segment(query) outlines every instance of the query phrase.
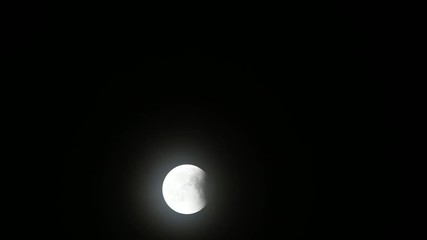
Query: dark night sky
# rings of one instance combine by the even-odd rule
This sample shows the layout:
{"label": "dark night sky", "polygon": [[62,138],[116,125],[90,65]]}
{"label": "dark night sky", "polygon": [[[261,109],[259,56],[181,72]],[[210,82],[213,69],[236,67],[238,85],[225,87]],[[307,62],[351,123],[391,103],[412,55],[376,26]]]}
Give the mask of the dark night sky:
{"label": "dark night sky", "polygon": [[[25,86],[31,94],[25,101],[35,121],[34,139],[51,150],[42,167],[47,179],[50,201],[39,200],[52,209],[53,217],[44,216],[54,223],[52,233],[59,239],[267,239],[277,234],[284,239],[312,239],[316,238],[357,239],[390,235],[391,203],[380,197],[390,189],[384,184],[389,167],[379,164],[374,95],[375,85],[366,69],[368,65],[363,46],[363,39],[345,6],[338,7],[290,5],[272,14],[240,11],[213,15],[202,12],[192,15],[177,11],[152,10],[150,6],[53,6],[47,5],[27,7],[15,24],[21,27],[7,52],[14,61],[18,61],[17,76],[29,79]],[[169,141],[192,145],[216,160],[201,159],[204,170],[217,169],[217,188],[210,197],[218,202],[195,220],[175,218],[171,221],[151,215],[148,205],[141,207],[148,212],[137,213],[130,205],[131,183],[137,168],[149,176],[158,168],[155,158],[141,158]],[[186,230],[178,231],[176,225]]]}

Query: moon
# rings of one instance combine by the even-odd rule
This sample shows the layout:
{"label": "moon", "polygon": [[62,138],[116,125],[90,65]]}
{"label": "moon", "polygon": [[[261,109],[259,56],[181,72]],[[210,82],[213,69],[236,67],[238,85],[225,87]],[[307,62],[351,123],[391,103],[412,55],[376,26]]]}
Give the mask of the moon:
{"label": "moon", "polygon": [[196,166],[188,164],[180,165],[172,169],[166,176],[163,182],[162,191],[165,202],[174,211],[181,214],[193,214],[198,212],[204,208],[207,203],[204,190],[205,186],[206,173],[200,168]]}

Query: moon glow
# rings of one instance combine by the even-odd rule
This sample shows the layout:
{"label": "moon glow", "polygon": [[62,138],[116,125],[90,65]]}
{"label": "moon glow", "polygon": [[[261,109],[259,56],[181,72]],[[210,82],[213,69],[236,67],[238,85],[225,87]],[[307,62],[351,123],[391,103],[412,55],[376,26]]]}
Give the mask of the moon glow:
{"label": "moon glow", "polygon": [[196,166],[188,164],[184,164],[173,168],[166,176],[163,182],[162,191],[164,199],[168,206],[177,213],[184,214],[193,214],[200,211],[206,206],[205,189],[205,182],[206,174],[203,170]]}

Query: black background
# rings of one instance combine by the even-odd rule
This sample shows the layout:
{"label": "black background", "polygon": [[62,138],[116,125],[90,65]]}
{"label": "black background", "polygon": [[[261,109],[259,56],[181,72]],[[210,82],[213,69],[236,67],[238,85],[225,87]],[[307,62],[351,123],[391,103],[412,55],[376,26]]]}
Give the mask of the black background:
{"label": "black background", "polygon": [[[105,4],[67,6],[46,4],[21,7],[19,17],[11,18],[11,40],[5,52],[13,66],[14,79],[26,97],[16,100],[24,103],[19,111],[25,115],[18,124],[30,127],[28,139],[40,160],[29,161],[30,168],[39,170],[36,178],[45,178],[42,184],[36,183],[34,206],[40,213],[29,218],[42,222],[57,239],[196,239],[247,238],[262,239],[276,236],[289,239],[338,238],[373,238],[395,234],[390,226],[393,218],[393,200],[383,197],[389,190],[390,166],[379,162],[375,90],[376,84],[367,69],[370,63],[364,48],[366,36],[362,36],[349,6],[313,5],[290,5],[271,8],[267,11],[228,6],[211,12],[213,6],[200,6],[200,11],[181,11],[174,7],[130,6]],[[156,161],[134,158],[137,149],[149,149],[169,137],[175,139],[188,138],[205,143],[217,154],[229,156],[209,163],[223,171],[219,186],[227,193],[222,195],[223,209],[209,209],[222,213],[199,229],[178,232],[163,226],[161,222],[151,221],[148,213],[142,219],[134,220],[129,206],[126,185],[130,169],[137,161],[143,172],[150,172]],[[159,135],[163,136],[163,140],[153,140]]]}

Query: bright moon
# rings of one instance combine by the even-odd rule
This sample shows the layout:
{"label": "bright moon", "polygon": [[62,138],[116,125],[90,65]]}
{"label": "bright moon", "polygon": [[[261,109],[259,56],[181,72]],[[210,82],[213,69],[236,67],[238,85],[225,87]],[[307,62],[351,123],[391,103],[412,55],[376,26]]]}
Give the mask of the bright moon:
{"label": "bright moon", "polygon": [[198,212],[206,206],[206,201],[204,192],[206,173],[198,167],[193,165],[185,164],[186,165],[181,165],[174,168],[167,174],[163,182],[162,191],[165,201],[171,209],[181,214],[193,214]]}

